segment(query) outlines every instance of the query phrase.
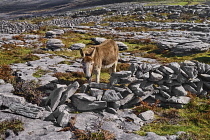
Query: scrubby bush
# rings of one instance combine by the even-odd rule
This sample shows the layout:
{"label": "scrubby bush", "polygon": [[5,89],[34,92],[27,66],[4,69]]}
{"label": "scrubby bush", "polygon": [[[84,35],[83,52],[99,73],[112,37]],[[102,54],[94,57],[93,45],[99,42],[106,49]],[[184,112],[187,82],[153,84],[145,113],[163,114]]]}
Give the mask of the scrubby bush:
{"label": "scrubby bush", "polygon": [[38,104],[38,106],[41,102],[42,97],[46,95],[42,93],[38,88],[39,88],[39,84],[34,81],[22,81],[20,82],[16,82],[13,84],[14,88],[15,89],[14,94],[21,96],[25,98],[27,102],[35,104]]}
{"label": "scrubby bush", "polygon": [[14,76],[12,74],[12,70],[9,65],[3,65],[1,66],[0,67],[0,79],[2,79],[7,82],[12,82],[14,80]]}

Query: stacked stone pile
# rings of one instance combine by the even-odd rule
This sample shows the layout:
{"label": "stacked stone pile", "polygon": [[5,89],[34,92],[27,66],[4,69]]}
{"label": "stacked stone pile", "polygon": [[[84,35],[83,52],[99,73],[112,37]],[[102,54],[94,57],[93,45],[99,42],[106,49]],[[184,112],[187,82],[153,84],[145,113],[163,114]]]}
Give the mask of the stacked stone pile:
{"label": "stacked stone pile", "polygon": [[108,112],[112,114],[118,114],[120,110],[131,107],[143,101],[153,103],[159,100],[159,105],[164,107],[168,106],[172,107],[181,108],[186,104],[190,103],[190,98],[187,96],[189,92],[198,96],[207,96],[207,94],[210,90],[210,65],[201,63],[194,61],[186,61],[179,64],[175,62],[165,65],[143,63],[139,64],[137,63],[133,63],[130,68],[130,71],[125,71],[117,72],[112,74],[110,79],[110,83],[96,83],[92,82],[81,86],[81,88],[77,81],[67,87],[62,85],[57,85],[57,86],[46,100],[45,105],[48,110],[52,112],[48,119],[51,120],[55,119],[60,126],[65,126],[68,122],[68,120],[73,116],[68,112],[82,111],[104,111]]}

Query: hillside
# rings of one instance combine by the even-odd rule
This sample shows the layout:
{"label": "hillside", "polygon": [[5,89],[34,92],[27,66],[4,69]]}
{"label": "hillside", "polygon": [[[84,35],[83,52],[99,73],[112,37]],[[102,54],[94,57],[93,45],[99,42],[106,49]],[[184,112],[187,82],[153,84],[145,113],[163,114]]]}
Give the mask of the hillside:
{"label": "hillside", "polygon": [[0,3],[0,19],[10,19],[15,17],[28,16],[28,17],[37,15],[50,14],[58,12],[71,11],[69,10],[87,7],[97,5],[114,3],[123,2],[130,2],[135,0],[105,0],[107,1],[99,0],[87,0],[89,1],[83,0],[39,0],[33,1],[35,0],[1,0]]}

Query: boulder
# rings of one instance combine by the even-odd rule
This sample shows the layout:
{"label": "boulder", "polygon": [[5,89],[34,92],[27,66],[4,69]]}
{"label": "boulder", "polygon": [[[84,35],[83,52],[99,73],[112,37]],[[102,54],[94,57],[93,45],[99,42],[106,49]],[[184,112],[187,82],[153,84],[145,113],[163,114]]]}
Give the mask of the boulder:
{"label": "boulder", "polygon": [[119,51],[123,51],[128,49],[128,46],[125,44],[121,42],[116,42],[117,46],[118,44]]}
{"label": "boulder", "polygon": [[12,84],[8,83],[4,84],[0,84],[0,93],[10,93],[14,91],[14,88]]}
{"label": "boulder", "polygon": [[52,38],[56,37],[56,32],[52,31],[48,31],[45,33],[45,37],[48,38]]}
{"label": "boulder", "polygon": [[77,110],[82,111],[90,111],[98,109],[103,109],[107,107],[107,102],[105,101],[96,101],[96,97],[90,96],[84,93],[76,93],[78,94],[74,94],[71,98],[71,99],[73,106],[77,108]]}
{"label": "boulder", "polygon": [[36,105],[28,103],[24,104],[16,103],[12,103],[9,107],[10,110],[15,113],[22,115],[26,117],[37,119],[37,118],[41,118],[43,115],[44,108],[40,107],[39,107]]}
{"label": "boulder", "polygon": [[106,39],[105,38],[95,37],[96,38],[91,38],[92,42],[93,40],[95,44],[98,45],[105,41]]}
{"label": "boulder", "polygon": [[60,102],[62,94],[65,90],[65,88],[64,87],[60,87],[60,88],[55,89],[50,95],[46,101],[45,105],[47,105],[45,106],[49,105],[53,112],[55,109],[56,109]]}
{"label": "boulder", "polygon": [[102,99],[103,93],[105,91],[95,88],[91,88],[90,91],[91,96],[97,97],[96,98],[96,100],[100,101]]}
{"label": "boulder", "polygon": [[69,85],[66,90],[62,93],[62,96],[60,100],[60,105],[65,103],[65,101],[71,97],[78,89],[80,85],[79,84],[76,80],[74,83]]}
{"label": "boulder", "polygon": [[57,123],[60,125],[58,126],[65,127],[69,124],[71,117],[71,115],[66,111],[64,111],[60,113],[57,119]]}
{"label": "boulder", "polygon": [[123,98],[121,94],[120,93],[115,91],[116,90],[106,90],[103,95],[102,100],[104,101],[111,102],[118,101]]}
{"label": "boulder", "polygon": [[82,43],[77,43],[70,46],[71,51],[72,50],[79,50],[83,48],[85,48],[86,45]]}
{"label": "boulder", "polygon": [[62,43],[62,40],[58,39],[49,39],[46,44],[47,49],[54,51],[62,49],[62,47],[66,46]]}
{"label": "boulder", "polygon": [[152,81],[159,81],[163,79],[163,76],[160,74],[153,72],[151,72],[150,75],[149,80]]}
{"label": "boulder", "polygon": [[182,86],[176,86],[172,88],[172,95],[177,96],[186,96],[187,94],[187,93],[184,87]]}
{"label": "boulder", "polygon": [[11,93],[0,93],[0,107],[2,105],[8,107],[9,107],[13,104],[17,103],[18,104],[25,104],[26,103],[25,98],[15,95],[14,95]]}
{"label": "boulder", "polygon": [[145,121],[153,120],[155,118],[154,113],[152,110],[149,110],[145,112],[139,114],[138,117]]}

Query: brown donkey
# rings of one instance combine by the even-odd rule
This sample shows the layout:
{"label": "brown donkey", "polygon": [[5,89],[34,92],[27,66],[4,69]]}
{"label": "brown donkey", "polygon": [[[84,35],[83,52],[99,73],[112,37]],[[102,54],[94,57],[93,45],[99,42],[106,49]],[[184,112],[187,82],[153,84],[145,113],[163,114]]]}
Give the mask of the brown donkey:
{"label": "brown donkey", "polygon": [[118,61],[118,45],[113,40],[109,39],[108,39],[101,44],[87,49],[86,51],[80,50],[81,55],[83,58],[83,62],[82,60],[83,65],[83,69],[87,78],[88,82],[92,82],[91,81],[92,72],[96,74],[96,82],[98,83],[100,82],[100,78],[101,68],[109,68],[110,74],[114,72],[116,72],[116,68]]}

